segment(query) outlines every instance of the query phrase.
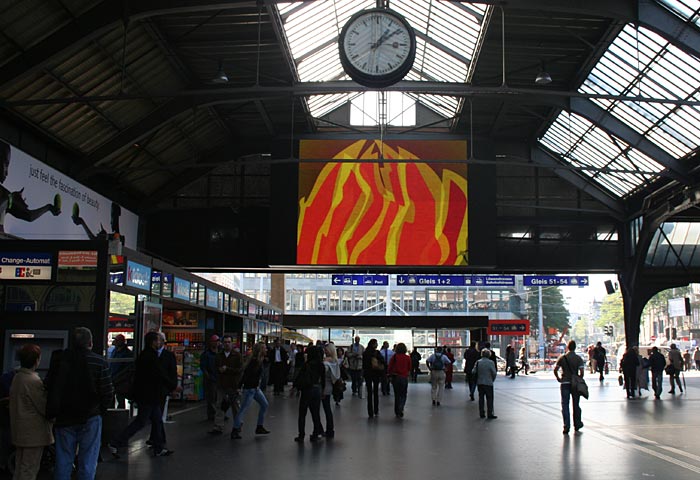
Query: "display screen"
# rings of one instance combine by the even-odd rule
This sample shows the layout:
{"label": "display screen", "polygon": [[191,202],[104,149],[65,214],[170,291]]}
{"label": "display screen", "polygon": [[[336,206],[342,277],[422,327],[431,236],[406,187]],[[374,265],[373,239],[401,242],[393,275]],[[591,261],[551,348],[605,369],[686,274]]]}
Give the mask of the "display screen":
{"label": "display screen", "polygon": [[[297,264],[316,265],[462,265],[467,264],[468,214],[466,141],[391,141],[365,140],[355,141],[301,140],[300,151],[297,244]],[[359,161],[334,162],[335,159]]]}

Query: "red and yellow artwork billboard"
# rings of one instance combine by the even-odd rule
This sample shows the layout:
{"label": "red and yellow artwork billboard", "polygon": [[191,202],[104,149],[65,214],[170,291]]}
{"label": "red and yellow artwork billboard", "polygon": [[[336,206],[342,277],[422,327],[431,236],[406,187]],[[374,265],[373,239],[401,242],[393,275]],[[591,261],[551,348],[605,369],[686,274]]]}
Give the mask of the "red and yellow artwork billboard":
{"label": "red and yellow artwork billboard", "polygon": [[468,214],[466,141],[370,140],[301,140],[300,147],[297,252],[297,265],[463,265],[467,264]]}

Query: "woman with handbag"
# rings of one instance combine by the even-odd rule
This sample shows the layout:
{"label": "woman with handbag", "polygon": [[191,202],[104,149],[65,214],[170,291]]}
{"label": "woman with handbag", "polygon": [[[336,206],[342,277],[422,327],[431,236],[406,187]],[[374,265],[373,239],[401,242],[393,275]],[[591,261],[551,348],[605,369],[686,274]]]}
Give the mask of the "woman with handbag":
{"label": "woman with handbag", "polygon": [[384,374],[385,370],[384,361],[377,349],[378,343],[376,339],[371,339],[365,349],[362,357],[363,373],[367,390],[367,406],[369,418],[372,418],[378,415],[379,399],[379,385]]}

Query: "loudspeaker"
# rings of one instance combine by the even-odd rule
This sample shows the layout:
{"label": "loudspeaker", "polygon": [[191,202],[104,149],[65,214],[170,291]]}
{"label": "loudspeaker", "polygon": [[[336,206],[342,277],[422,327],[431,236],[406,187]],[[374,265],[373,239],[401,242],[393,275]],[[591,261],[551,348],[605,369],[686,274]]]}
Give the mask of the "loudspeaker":
{"label": "loudspeaker", "polygon": [[604,282],[606,290],[608,294],[613,294],[615,293],[615,289],[611,280],[607,280]]}

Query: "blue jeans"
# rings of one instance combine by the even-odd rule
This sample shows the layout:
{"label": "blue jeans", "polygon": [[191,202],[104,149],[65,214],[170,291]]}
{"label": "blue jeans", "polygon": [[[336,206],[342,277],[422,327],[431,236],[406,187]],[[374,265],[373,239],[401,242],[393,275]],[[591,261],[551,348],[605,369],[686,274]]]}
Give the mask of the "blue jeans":
{"label": "blue jeans", "polygon": [[55,438],[56,460],[54,475],[54,480],[70,480],[77,448],[78,455],[77,464],[78,469],[77,480],[93,480],[95,476],[97,463],[101,445],[102,417],[98,415],[89,418],[85,424],[55,428]]}
{"label": "blue jeans", "polygon": [[240,408],[234,419],[234,423],[233,428],[238,430],[241,428],[243,415],[250,406],[254,399],[259,405],[259,410],[257,424],[261,426],[264,424],[264,418],[268,405],[268,401],[260,388],[250,388],[248,389],[243,389],[241,404]]}
{"label": "blue jeans", "polygon": [[571,383],[561,383],[560,386],[562,414],[565,429],[570,429],[570,416],[569,399],[573,398],[573,407],[574,427],[579,428],[583,426],[581,419],[580,396],[577,392],[572,390]]}
{"label": "blue jeans", "polygon": [[403,414],[406,400],[407,396],[408,378],[404,377],[397,376],[393,377],[393,383],[395,399],[394,406],[396,416],[397,415]]}

